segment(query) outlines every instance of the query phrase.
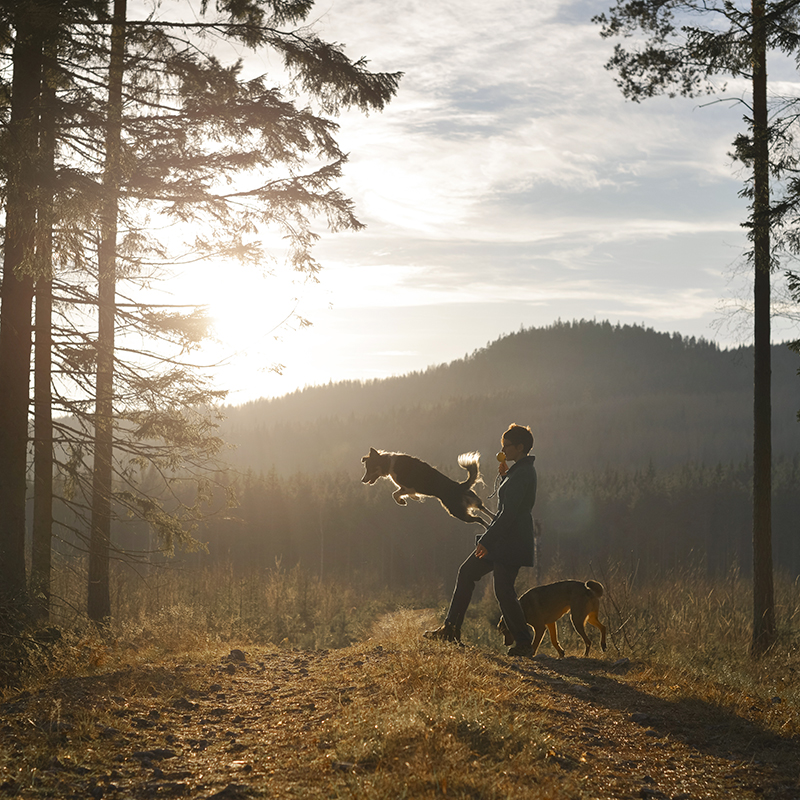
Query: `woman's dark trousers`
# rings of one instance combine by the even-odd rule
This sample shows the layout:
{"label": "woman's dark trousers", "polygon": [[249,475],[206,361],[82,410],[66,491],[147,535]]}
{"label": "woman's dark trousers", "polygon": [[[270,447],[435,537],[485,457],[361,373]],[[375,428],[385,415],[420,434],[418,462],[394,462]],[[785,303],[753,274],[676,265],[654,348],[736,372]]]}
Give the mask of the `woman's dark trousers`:
{"label": "woman's dark trousers", "polygon": [[530,644],[532,640],[532,632],[527,624],[514,585],[520,567],[493,562],[487,557],[479,558],[473,553],[464,562],[459,569],[457,580],[446,619],[460,632],[463,621],[477,582],[489,572],[493,572],[494,588],[495,594],[505,621],[517,644]]}

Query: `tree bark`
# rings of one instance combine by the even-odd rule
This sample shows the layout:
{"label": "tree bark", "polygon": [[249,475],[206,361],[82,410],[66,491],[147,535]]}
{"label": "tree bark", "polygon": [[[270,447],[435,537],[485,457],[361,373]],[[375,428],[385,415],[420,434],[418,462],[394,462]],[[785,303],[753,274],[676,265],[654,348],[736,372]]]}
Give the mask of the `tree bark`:
{"label": "tree bark", "polygon": [[33,618],[44,622],[49,618],[52,532],[53,461],[52,394],[51,388],[52,370],[52,239],[54,219],[55,135],[55,87],[53,70],[46,68],[43,75],[40,150],[40,181],[39,214],[37,221],[37,279],[35,291],[34,397],[34,498],[30,589]]}
{"label": "tree bark", "polygon": [[764,0],[752,0],[753,28],[753,117],[754,175],[753,228],[754,254],[754,420],[753,501],[753,629],[751,653],[757,655],[764,653],[775,641],[775,618],[771,532],[771,428],[770,275],[771,271],[769,157],[765,20],[764,15]]}
{"label": "tree bark", "polygon": [[113,431],[114,337],[116,306],[116,250],[118,203],[121,178],[122,81],[124,68],[126,0],[115,0],[112,26],[106,140],[106,158],[104,170],[104,192],[98,260],[98,329],[93,484],[90,541],[87,609],[89,618],[98,623],[106,622],[111,617],[109,573],[111,526]]}
{"label": "tree bark", "polygon": [[2,285],[2,315],[0,322],[0,482],[0,606],[13,607],[26,603],[25,528],[28,422],[30,394],[31,318],[34,289],[34,235],[36,212],[36,155],[38,128],[38,103],[42,62],[43,22],[32,6],[30,14],[20,9],[13,54],[11,116],[8,131],[6,225]]}

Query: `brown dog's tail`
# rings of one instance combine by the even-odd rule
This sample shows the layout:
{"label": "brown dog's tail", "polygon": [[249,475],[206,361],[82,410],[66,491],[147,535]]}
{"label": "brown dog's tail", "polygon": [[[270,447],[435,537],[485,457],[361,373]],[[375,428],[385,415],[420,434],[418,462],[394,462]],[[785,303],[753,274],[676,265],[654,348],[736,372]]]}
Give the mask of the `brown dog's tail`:
{"label": "brown dog's tail", "polygon": [[458,457],[458,464],[468,472],[468,478],[460,484],[470,489],[480,478],[479,467],[479,461],[480,455],[477,451],[463,454]]}
{"label": "brown dog's tail", "polygon": [[598,597],[602,597],[604,593],[604,587],[597,581],[590,580],[585,583],[586,587]]}

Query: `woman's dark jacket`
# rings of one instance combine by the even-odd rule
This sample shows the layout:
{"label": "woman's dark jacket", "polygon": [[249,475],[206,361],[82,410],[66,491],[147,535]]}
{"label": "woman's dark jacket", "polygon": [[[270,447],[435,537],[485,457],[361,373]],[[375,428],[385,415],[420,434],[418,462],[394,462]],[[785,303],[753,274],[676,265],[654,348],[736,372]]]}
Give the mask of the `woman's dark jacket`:
{"label": "woman's dark jacket", "polygon": [[498,512],[495,519],[481,536],[476,539],[488,550],[488,558],[495,562],[515,566],[534,566],[534,544],[532,510],[536,499],[537,483],[537,476],[534,464],[535,456],[526,456],[511,466],[500,485],[498,493]]}

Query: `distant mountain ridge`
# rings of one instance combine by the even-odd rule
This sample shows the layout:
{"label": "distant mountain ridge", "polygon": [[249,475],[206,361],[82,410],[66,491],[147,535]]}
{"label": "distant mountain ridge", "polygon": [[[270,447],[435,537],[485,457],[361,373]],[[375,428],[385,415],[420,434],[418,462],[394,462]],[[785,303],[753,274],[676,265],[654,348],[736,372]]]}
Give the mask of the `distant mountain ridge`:
{"label": "distant mountain ridge", "polygon": [[[267,399],[227,408],[222,433],[237,448],[231,459],[238,467],[260,472],[360,471],[360,458],[371,447],[417,454],[457,478],[456,455],[469,450],[482,451],[484,472],[492,476],[500,435],[510,422],[530,424],[537,441],[535,450],[540,468],[579,471],[615,468],[669,467],[690,461],[708,463],[748,461],[752,447],[752,347],[721,350],[714,342],[658,332],[644,327],[582,321],[522,330],[500,338],[462,359],[402,376],[365,382],[346,381],[300,390],[276,399]],[[800,359],[784,345],[772,347],[773,397],[773,449],[776,457],[800,455],[800,379],[797,375]]]}

